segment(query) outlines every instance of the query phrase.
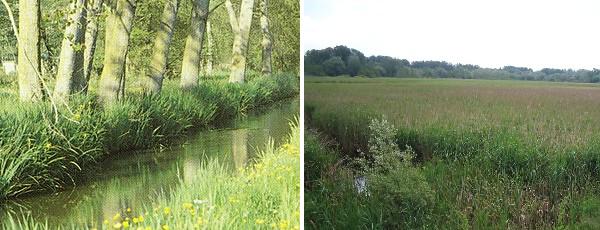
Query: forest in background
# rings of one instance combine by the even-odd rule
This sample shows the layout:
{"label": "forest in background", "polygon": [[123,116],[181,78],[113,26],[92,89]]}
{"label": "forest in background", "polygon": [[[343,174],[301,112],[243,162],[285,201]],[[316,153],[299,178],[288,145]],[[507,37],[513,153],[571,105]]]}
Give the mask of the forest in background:
{"label": "forest in background", "polygon": [[319,50],[315,49],[306,52],[304,62],[304,71],[307,76],[341,76],[339,75],[374,77],[397,77],[440,78],[473,79],[512,80],[546,81],[565,82],[595,83],[600,82],[600,69],[587,70],[583,69],[575,70],[569,69],[544,68],[537,71],[527,67],[507,66],[500,68],[484,68],[477,65],[469,64],[455,64],[443,61],[412,61],[386,56],[366,56],[358,50],[342,46],[337,46]]}

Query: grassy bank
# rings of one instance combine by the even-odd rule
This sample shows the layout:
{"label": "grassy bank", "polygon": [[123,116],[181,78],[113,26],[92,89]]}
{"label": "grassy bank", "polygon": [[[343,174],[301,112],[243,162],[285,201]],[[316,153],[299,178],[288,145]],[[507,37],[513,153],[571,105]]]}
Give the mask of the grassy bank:
{"label": "grassy bank", "polygon": [[[530,83],[520,84],[509,81],[420,80],[324,78],[320,79],[308,79],[306,87],[306,116],[310,124],[337,141],[344,156],[351,158],[359,156],[359,152],[368,152],[371,133],[369,126],[370,119],[385,117],[397,127],[393,139],[398,146],[410,146],[416,153],[414,163],[433,191],[433,203],[451,213],[459,213],[459,218],[473,228],[531,228],[535,227],[554,228],[598,228],[597,213],[599,206],[600,145],[597,138],[600,133],[600,124],[592,119],[598,111],[595,95],[600,95],[600,89],[592,85],[582,84]],[[448,217],[431,212],[431,221]]]}
{"label": "grassy bank", "polygon": [[158,97],[144,97],[139,94],[128,95],[125,100],[110,108],[102,109],[95,97],[91,96],[75,98],[69,103],[69,107],[61,107],[58,114],[52,112],[52,107],[49,103],[27,104],[19,103],[7,93],[0,101],[0,179],[0,200],[34,192],[60,189],[65,186],[71,185],[84,176],[87,171],[93,171],[97,162],[110,157],[118,158],[118,154],[128,154],[129,151],[156,147],[167,144],[195,129],[203,129],[285,98],[293,97],[298,94],[298,77],[284,74],[270,77],[257,77],[245,84],[230,84],[217,80],[207,80],[196,88],[185,92],[178,89],[175,82],[167,82],[163,92]]}
{"label": "grassy bank", "polygon": [[[146,206],[140,207],[129,207],[115,214],[110,219],[96,220],[92,217],[86,218],[62,228],[67,229],[201,229],[299,229],[300,223],[300,176],[299,129],[296,121],[290,125],[291,129],[288,141],[280,147],[275,147],[272,143],[268,143],[253,164],[236,172],[232,172],[224,169],[221,162],[215,161],[206,162],[194,175],[193,183],[181,181],[169,191],[150,200]],[[0,227],[6,229],[47,229],[47,224],[36,222],[28,217],[14,217],[11,221],[0,223]]]}

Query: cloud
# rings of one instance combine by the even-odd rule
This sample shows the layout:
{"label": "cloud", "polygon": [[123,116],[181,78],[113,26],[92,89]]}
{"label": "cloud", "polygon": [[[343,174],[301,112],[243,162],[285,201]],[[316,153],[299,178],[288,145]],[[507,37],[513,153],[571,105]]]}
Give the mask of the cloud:
{"label": "cloud", "polygon": [[526,66],[538,69],[545,67],[564,68],[600,68],[600,17],[596,11],[600,8],[600,1],[523,1],[515,0],[493,1],[459,0],[452,1],[434,0],[409,1],[393,0],[306,0],[304,14],[302,18],[302,39],[305,50],[328,47],[343,44],[360,50],[369,55],[385,55],[414,60],[443,60],[455,63],[477,64],[486,67],[500,67],[506,65]]}

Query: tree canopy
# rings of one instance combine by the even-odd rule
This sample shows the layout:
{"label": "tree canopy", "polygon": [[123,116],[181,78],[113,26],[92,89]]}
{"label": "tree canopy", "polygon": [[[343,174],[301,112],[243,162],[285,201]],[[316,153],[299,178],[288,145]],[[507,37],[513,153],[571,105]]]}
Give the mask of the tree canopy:
{"label": "tree canopy", "polygon": [[321,76],[336,76],[341,75],[375,77],[404,77],[437,78],[481,79],[526,80],[572,82],[596,83],[600,81],[600,69],[587,70],[583,69],[578,70],[566,69],[545,68],[538,71],[534,71],[529,67],[506,66],[499,68],[483,68],[477,65],[467,64],[455,64],[443,61],[412,61],[386,56],[374,56],[366,57],[361,51],[343,46],[337,46],[318,50],[314,49],[306,52],[304,62],[304,70],[306,75]]}

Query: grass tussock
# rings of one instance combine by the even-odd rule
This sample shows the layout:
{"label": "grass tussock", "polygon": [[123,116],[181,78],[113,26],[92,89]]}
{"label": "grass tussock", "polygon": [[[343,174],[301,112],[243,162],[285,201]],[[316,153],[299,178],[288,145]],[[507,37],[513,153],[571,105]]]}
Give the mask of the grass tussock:
{"label": "grass tussock", "polygon": [[299,93],[298,78],[292,75],[282,74],[269,77],[257,77],[245,84],[231,84],[218,81],[207,81],[196,88],[184,92],[178,89],[175,82],[167,82],[160,96],[148,97],[136,94],[130,95],[116,105],[102,109],[97,99],[93,96],[74,97],[69,103],[69,107],[61,106],[56,116],[52,111],[52,106],[48,103],[26,104],[17,102],[14,96],[0,99],[0,179],[0,200],[25,194],[41,191],[52,191],[75,183],[85,172],[94,168],[97,162],[116,154],[125,154],[130,151],[155,147],[166,144],[195,129],[206,128],[282,99],[295,96]]}

